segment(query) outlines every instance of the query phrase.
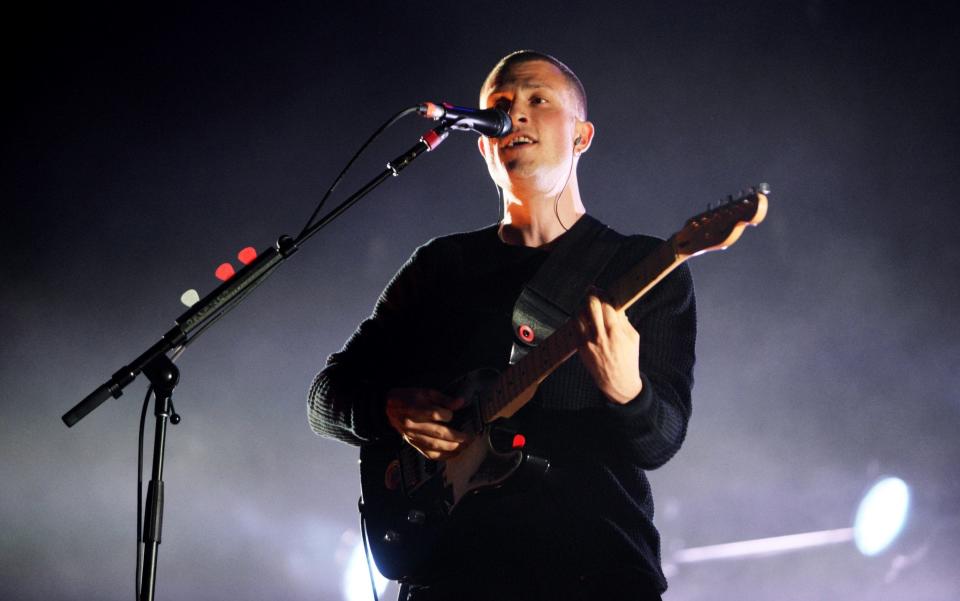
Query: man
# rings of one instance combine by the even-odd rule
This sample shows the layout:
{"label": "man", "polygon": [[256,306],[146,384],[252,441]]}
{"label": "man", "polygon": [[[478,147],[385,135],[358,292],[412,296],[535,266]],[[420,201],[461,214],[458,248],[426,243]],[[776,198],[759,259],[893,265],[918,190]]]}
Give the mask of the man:
{"label": "man", "polygon": [[[576,354],[543,382],[532,401],[512,418],[532,450],[552,463],[547,475],[516,490],[486,492],[456,507],[456,533],[436,551],[437,576],[405,588],[400,597],[417,601],[435,599],[656,599],[667,586],[660,567],[658,530],[653,526],[653,500],[644,470],[658,468],[680,448],[689,418],[695,334],[695,308],[690,274],[682,265],[626,312],[617,311],[596,292],[575,316],[582,339]],[[502,191],[502,218],[496,226],[436,239],[419,248],[384,290],[370,319],[365,320],[340,352],[333,354],[311,388],[308,407],[311,426],[318,433],[359,445],[401,438],[431,460],[450,460],[463,450],[470,437],[448,425],[463,400],[439,391],[454,377],[481,367],[506,368],[515,339],[510,317],[519,294],[568,231],[598,223],[586,216],[577,179],[577,163],[594,141],[595,128],[587,119],[587,98],[578,77],[558,59],[531,51],[518,51],[502,59],[483,82],[480,106],[501,108],[511,116],[514,131],[502,138],[480,138],[479,146],[491,176]],[[623,239],[595,282],[607,286],[657,245],[657,239],[636,235]]]}

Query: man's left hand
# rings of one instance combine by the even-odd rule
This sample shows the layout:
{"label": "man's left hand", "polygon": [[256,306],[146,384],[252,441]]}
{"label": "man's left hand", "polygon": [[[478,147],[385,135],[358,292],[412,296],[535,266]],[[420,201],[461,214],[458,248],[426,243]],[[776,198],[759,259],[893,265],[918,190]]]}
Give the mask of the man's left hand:
{"label": "man's left hand", "polygon": [[625,313],[617,311],[608,303],[601,301],[596,295],[589,295],[585,309],[579,315],[578,322],[582,339],[579,351],[582,361],[605,396],[615,403],[625,404],[636,397],[641,391],[643,386],[639,368],[639,353],[640,335],[630,322]]}

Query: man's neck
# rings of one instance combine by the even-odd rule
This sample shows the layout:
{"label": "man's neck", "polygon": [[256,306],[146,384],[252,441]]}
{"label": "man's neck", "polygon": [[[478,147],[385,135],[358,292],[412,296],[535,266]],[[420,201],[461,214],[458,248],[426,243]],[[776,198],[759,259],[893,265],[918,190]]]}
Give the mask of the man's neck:
{"label": "man's neck", "polygon": [[535,247],[548,246],[576,223],[585,212],[575,180],[571,181],[559,195],[553,194],[528,195],[522,198],[504,189],[505,212],[499,228],[500,238],[507,244]]}

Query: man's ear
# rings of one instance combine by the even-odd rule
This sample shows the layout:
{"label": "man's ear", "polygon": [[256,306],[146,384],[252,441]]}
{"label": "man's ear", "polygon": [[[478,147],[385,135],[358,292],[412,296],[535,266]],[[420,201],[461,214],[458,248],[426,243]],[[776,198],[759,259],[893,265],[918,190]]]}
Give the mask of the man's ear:
{"label": "man's ear", "polygon": [[578,121],[575,128],[577,135],[574,150],[577,154],[581,154],[587,151],[591,145],[595,134],[595,128],[592,122],[588,121]]}
{"label": "man's ear", "polygon": [[486,154],[487,150],[484,143],[484,136],[478,136],[477,141],[479,150],[482,156],[486,159]]}

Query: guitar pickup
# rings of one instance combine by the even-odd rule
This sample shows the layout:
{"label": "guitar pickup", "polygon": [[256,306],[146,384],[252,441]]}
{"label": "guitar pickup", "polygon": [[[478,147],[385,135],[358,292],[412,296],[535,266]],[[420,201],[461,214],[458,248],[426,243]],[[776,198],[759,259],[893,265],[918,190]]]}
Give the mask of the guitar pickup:
{"label": "guitar pickup", "polygon": [[424,484],[432,479],[438,473],[438,463],[424,458],[412,447],[404,446],[399,449],[398,456],[400,474],[404,492],[408,495],[412,495]]}

